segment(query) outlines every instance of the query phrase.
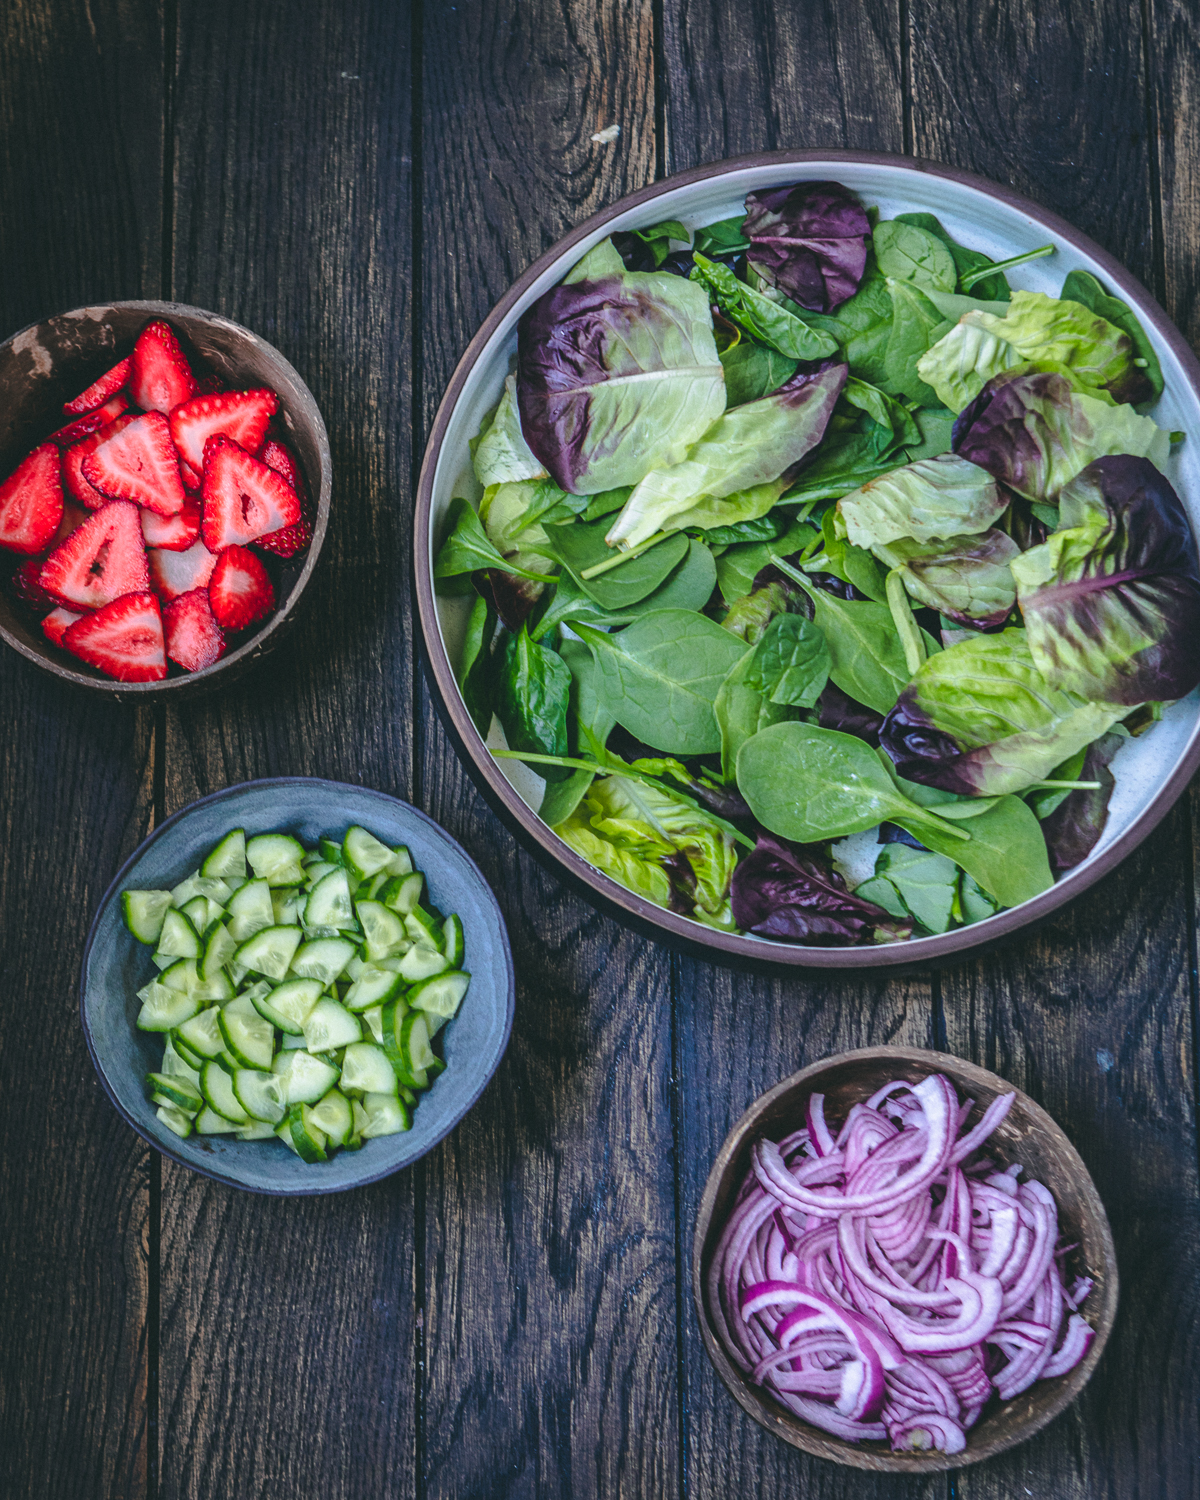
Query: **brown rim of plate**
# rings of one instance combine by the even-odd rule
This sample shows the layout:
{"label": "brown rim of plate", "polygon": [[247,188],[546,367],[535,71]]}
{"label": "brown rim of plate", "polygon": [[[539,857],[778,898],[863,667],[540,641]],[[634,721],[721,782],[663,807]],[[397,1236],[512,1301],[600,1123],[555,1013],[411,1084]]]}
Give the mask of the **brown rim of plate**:
{"label": "brown rim of plate", "polygon": [[14,333],[0,345],[2,350],[46,324],[88,313],[117,309],[146,314],[148,318],[187,320],[220,326],[265,349],[270,367],[295,387],[294,417],[312,430],[319,459],[318,485],[306,474],[315,504],[313,537],[301,569],[284,600],[261,629],[232,652],[201,671],[159,681],[123,683],[100,674],[83,672],[31,647],[0,622],[0,640],[36,666],[73,685],[123,701],[157,700],[189,690],[195,695],[226,685],[275,647],[284,631],[294,622],[296,608],[311,579],[327,532],[332,488],[332,460],[327,431],[317,403],[308,386],[284,355],[260,335],[221,314],[184,304],[149,300],[113,300],[93,303],[41,319]]}
{"label": "brown rim of plate", "polygon": [[[1109,1218],[1085,1164],[1050,1113],[1010,1082],[958,1056],[917,1048],[877,1047],[839,1053],[819,1060],[787,1078],[754,1101],[731,1130],[714,1161],[697,1211],[692,1250],[692,1295],[706,1351],[724,1385],[751,1418],[788,1444],[838,1464],[877,1472],[924,1473],[963,1468],[1021,1444],[1051,1422],[1078,1397],[1094,1371],[1113,1328],[1119,1299],[1119,1274]],[[858,1064],[893,1064],[897,1075],[942,1072],[957,1084],[990,1098],[999,1093],[1016,1092],[1015,1106],[1051,1145],[1056,1160],[1070,1178],[1099,1244],[1098,1263],[1087,1267],[1096,1279],[1095,1302],[1084,1310],[1095,1315],[1094,1337],[1083,1359],[1062,1378],[1056,1392],[1035,1385],[1012,1401],[1028,1403],[1029,1396],[1044,1395],[1045,1401],[1024,1417],[1010,1408],[1008,1427],[973,1445],[969,1429],[966,1449],[962,1453],[920,1452],[890,1453],[880,1444],[857,1445],[808,1425],[751,1383],[730,1358],[712,1328],[705,1301],[704,1278],[715,1228],[714,1216],[723,1179],[745,1143],[777,1102],[800,1091],[808,1092],[821,1076]]]}
{"label": "brown rim of plate", "polygon": [[415,503],[414,569],[421,647],[439,711],[459,753],[488,803],[540,862],[556,874],[565,874],[588,899],[619,919],[692,954],[751,968],[898,969],[941,962],[968,950],[982,950],[1047,917],[1114,869],[1158,824],[1182,794],[1200,762],[1200,724],[1193,733],[1174,769],[1142,813],[1097,857],[1033,899],[976,924],[938,935],[871,947],[825,948],[778,942],[708,928],[635,895],[578,856],[545,825],[505,777],[469,718],[441,634],[429,558],[434,475],[451,416],[469,374],[498,327],[534,284],[559,258],[613,219],[678,188],[754,167],[856,164],[899,168],[973,188],[1029,216],[1056,238],[1096,260],[1116,292],[1130,301],[1181,362],[1193,387],[1200,394],[1200,362],[1160,306],[1123,265],[1069,223],[1025,197],[983,177],[937,163],[894,154],[829,149],[756,153],[684,171],[630,194],[573,229],[528,268],[490,312],[460,359],[437,411],[422,464]]}

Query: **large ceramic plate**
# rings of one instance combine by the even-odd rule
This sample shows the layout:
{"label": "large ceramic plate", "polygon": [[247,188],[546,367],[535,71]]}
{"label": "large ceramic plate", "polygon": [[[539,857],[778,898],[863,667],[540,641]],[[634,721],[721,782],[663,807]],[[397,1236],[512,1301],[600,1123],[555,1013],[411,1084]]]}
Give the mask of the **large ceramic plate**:
{"label": "large ceramic plate", "polygon": [[1056,295],[1069,270],[1087,270],[1136,309],[1161,361],[1166,389],[1153,414],[1161,426],[1191,435],[1174,449],[1168,472],[1200,535],[1200,364],[1156,302],[1118,262],[1066,222],[997,184],[942,166],[899,157],[853,152],[777,152],[712,164],[641,190],[575,229],[527,271],[490,314],[456,369],[437,416],[422,470],[417,499],[415,561],[418,605],[428,667],[452,738],[491,805],[536,856],[580,885],[591,900],[644,930],[689,948],[749,964],[849,968],[921,963],[986,944],[1036,921],[1087,889],[1143,840],[1180,795],[1200,760],[1200,690],[1172,706],[1152,732],[1122,748],[1113,764],[1116,784],[1105,834],[1087,860],[1039,897],[978,924],[903,944],[837,949],[790,945],[707,929],[627,891],[576,855],[536,815],[544,785],[526,766],[496,760],[472,724],[454,680],[468,604],[435,595],[431,562],[449,500],[458,495],[479,498],[467,445],[496,401],[515,357],[517,321],[525,308],[560,279],[582,254],[609,234],[674,217],[692,228],[741,212],[746,193],[805,179],[841,181],[888,218],[902,212],[934,213],[957,240],[1000,260],[1053,240],[1059,252],[1009,274],[1012,285]]}

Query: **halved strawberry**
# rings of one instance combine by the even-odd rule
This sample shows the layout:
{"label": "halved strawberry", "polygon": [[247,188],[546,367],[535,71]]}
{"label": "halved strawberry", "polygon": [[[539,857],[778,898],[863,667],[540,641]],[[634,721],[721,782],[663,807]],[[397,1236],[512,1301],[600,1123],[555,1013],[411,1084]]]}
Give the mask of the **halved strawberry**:
{"label": "halved strawberry", "polygon": [[279,402],[274,392],[265,388],[197,396],[175,409],[170,416],[171,435],[182,459],[197,476],[202,472],[205,443],[209,437],[219,434],[227,436],[251,453],[257,452],[262,443],[271,416],[278,410]]}
{"label": "halved strawberry", "polygon": [[291,526],[258,538],[254,545],[284,559],[290,558],[305,550],[311,543],[313,536],[312,528],[307,519],[303,516]]}
{"label": "halved strawberry", "polygon": [[168,602],[190,591],[207,587],[218,559],[198,540],[194,545],[185,551],[171,551],[152,548],[148,550],[147,557],[151,586],[164,602]]}
{"label": "halved strawberry", "polygon": [[129,379],[132,363],[132,359],[127,357],[86,388],[79,396],[64,404],[63,412],[69,416],[90,412],[101,406],[119,391]]}
{"label": "halved strawberry", "polygon": [[40,558],[30,558],[14,574],[11,581],[13,590],[19,599],[34,612],[43,614],[53,610],[58,601],[41,587],[39,578],[42,562]]}
{"label": "halved strawberry", "polygon": [[97,511],[51,553],[38,576],[41,586],[64,603],[82,605],[88,609],[99,608],[125,594],[145,592],[149,587],[149,577],[137,506],[125,501],[114,501]]}
{"label": "halved strawberry", "polygon": [[197,588],[176,597],[163,611],[167,656],[189,672],[198,671],[220,659],[226,648],[225,637],[213,614],[207,589]]}
{"label": "halved strawberry", "polygon": [[67,489],[81,504],[94,511],[109,502],[109,497],[105,496],[85,479],[82,472],[83,459],[108,438],[115,435],[137,419],[132,415],[123,415],[78,443],[65,449],[63,453],[63,479]]}
{"label": "halved strawberry", "polygon": [[116,434],[108,437],[83,459],[81,466],[83,477],[98,490],[113,499],[130,500],[165,517],[179,513],[185,503],[185,493],[167,419],[156,410],[137,418]]}
{"label": "halved strawberry", "polygon": [[64,633],[62,645],[81,659],[120,681],[157,681],[166,677],[167,671],[163,625],[158,601],[151,592],[139,592],[125,595],[71,624]]}
{"label": "halved strawberry", "polygon": [[264,565],[256,555],[243,547],[229,546],[218,555],[208,587],[213,612],[219,624],[230,630],[240,630],[264,618],[273,610],[275,601],[274,590]]}
{"label": "halved strawberry", "polygon": [[65,448],[75,444],[113,422],[129,409],[130,404],[124,395],[117,394],[101,406],[52,433],[50,440]]}
{"label": "halved strawberry", "polygon": [[199,499],[187,493],[183,508],[172,517],[163,517],[143,508],[141,512],[141,527],[147,546],[182,552],[191,547],[199,538],[201,513]]}
{"label": "halved strawberry", "polygon": [[259,455],[262,461],[281,475],[296,492],[301,502],[301,518],[293,525],[259,538],[256,545],[263,549],[283,558],[289,558],[306,549],[312,540],[312,515],[300,467],[293,453],[286,445],[272,439],[265,443]]}
{"label": "halved strawberry", "polygon": [[147,325],[138,338],[131,358],[130,391],[134,403],[144,411],[156,411],[166,414],[196,394],[196,381],[172,328],[161,320]]}
{"label": "halved strawberry", "polygon": [[63,644],[63,636],[68,628],[84,616],[60,606],[42,620],[41,627],[44,634],[53,644],[60,646]]}
{"label": "halved strawberry", "polygon": [[229,389],[219,377],[212,373],[205,373],[196,377],[197,390],[196,395],[210,395],[219,393]]}
{"label": "halved strawberry", "polygon": [[300,503],[297,494],[280,475],[227,438],[215,435],[205,444],[202,492],[202,536],[211,551],[218,552],[231,545],[243,545],[266,534],[294,524],[300,518]]}
{"label": "halved strawberry", "polygon": [[0,546],[24,555],[34,555],[45,549],[55,535],[63,516],[63,497],[61,477],[61,459],[58,447],[52,441],[35,448],[0,487]]}

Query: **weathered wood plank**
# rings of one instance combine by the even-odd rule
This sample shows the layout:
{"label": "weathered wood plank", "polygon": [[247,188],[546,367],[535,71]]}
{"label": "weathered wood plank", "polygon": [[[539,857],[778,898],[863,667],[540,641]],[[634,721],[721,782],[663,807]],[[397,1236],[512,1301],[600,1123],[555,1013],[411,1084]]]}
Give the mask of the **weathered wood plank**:
{"label": "weathered wood plank", "polygon": [[[338,7],[308,2],[290,7],[181,4],[175,99],[174,295],[233,316],[279,346],[310,383],[329,428],[336,472],[330,532],[302,622],[279,652],[242,685],[168,716],[166,789],[168,811],[229,782],[272,774],[314,774],[409,794],[412,662],[406,625],[409,473],[410,32],[407,8],[380,3]],[[407,1173],[362,1192],[294,1203],[249,1197],[168,1167],[163,1182],[162,1394],[164,1495],[411,1495],[415,1485],[416,1421],[412,1175]]]}
{"label": "weathered wood plank", "polygon": [[[151,819],[151,716],[70,691],[6,651],[0,659],[0,702],[4,707],[0,757],[0,969],[5,993],[0,1019],[0,1219],[8,1228],[0,1273],[0,1448],[9,1492],[25,1497],[142,1500],[151,1447],[147,1431],[148,1177],[152,1155],[112,1110],[94,1075],[78,1024],[77,981],[84,940],[96,904],[120,862],[148,831]],[[0,301],[0,337],[53,313],[93,300],[157,295],[161,212],[162,27],[157,4],[93,2],[9,7],[0,21]]]}
{"label": "weathered wood plank", "polygon": [[[518,987],[515,1033],[499,1074],[472,1114],[427,1164],[426,1463],[429,1490],[439,1495],[672,1495],[678,1487],[673,1196],[670,1153],[670,999],[667,957],[594,913],[519,852],[468,783],[424,696],[421,757],[424,802],[479,859],[503,904],[514,946]],[[423,253],[421,349],[426,421],[473,329],[515,276],[568,226],[652,176],[655,146],[651,6],[643,0],[485,5],[473,2],[425,11],[422,134]],[[622,127],[615,144],[593,145],[590,134],[613,122]]]}
{"label": "weathered wood plank", "polygon": [[[1033,1443],[959,1477],[958,1492],[978,1500],[1021,1493],[1098,1497],[1195,1493],[1198,1415],[1188,1392],[1196,1377],[1198,1215],[1190,968],[1194,927],[1187,818],[1177,811],[1133,858],[1048,927],[998,954],[948,973],[941,980],[948,1045],[1028,1088],[1059,1120],[1084,1155],[1111,1216],[1122,1275],[1122,1309],[1110,1348],[1081,1401]],[[986,6],[957,11],[915,0],[911,10],[915,149],[1013,183],[1080,225],[1152,285],[1155,280],[1153,169],[1145,135],[1148,107],[1139,6],[1126,0],[1109,0],[1086,9],[1061,4]],[[1176,238],[1175,281],[1191,270]]]}

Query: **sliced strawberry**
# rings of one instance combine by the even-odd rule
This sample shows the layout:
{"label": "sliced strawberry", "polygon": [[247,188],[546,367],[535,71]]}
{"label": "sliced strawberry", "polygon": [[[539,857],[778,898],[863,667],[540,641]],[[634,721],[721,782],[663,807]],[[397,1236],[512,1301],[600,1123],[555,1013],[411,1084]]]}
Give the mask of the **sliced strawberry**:
{"label": "sliced strawberry", "polygon": [[54,609],[41,623],[41,627],[46,638],[56,645],[61,646],[66,629],[71,625],[84,617],[80,614],[69,610],[61,606]]}
{"label": "sliced strawberry", "polygon": [[147,546],[182,552],[191,547],[199,538],[201,513],[199,499],[187,494],[183,508],[173,516],[165,518],[145,509],[141,510],[141,527]]}
{"label": "sliced strawberry", "polygon": [[312,514],[300,467],[292,451],[282,443],[270,438],[264,445],[259,456],[263,462],[280,474],[296,492],[301,502],[301,517],[294,525],[259,538],[256,544],[262,549],[282,558],[289,558],[306,549],[312,541]]}
{"label": "sliced strawberry", "polygon": [[156,321],[147,325],[138,338],[131,358],[130,391],[134,403],[144,411],[157,411],[165,415],[196,394],[196,382],[187,360],[172,329],[165,322]]}
{"label": "sliced strawberry", "polygon": [[19,599],[34,612],[44,614],[54,609],[58,601],[42,588],[39,581],[39,576],[42,563],[39,558],[29,558],[13,576],[11,581],[13,590]]}
{"label": "sliced strawberry", "polygon": [[24,555],[34,555],[44,550],[53,538],[63,518],[63,500],[60,451],[52,441],[35,448],[0,487],[0,546]]}
{"label": "sliced strawberry", "polygon": [[308,513],[307,492],[302,472],[297,459],[291,449],[285,444],[273,438],[269,438],[264,444],[259,455],[260,459],[282,476],[296,492],[301,501],[304,514]]}
{"label": "sliced strawberry", "polygon": [[198,540],[194,545],[185,551],[174,551],[151,548],[147,553],[151,587],[165,603],[193,590],[206,588],[218,559]]}
{"label": "sliced strawberry", "polygon": [[125,595],[71,624],[64,633],[62,644],[69,651],[119,681],[157,681],[166,677],[167,671],[163,625],[158,601],[151,592],[139,592]]}
{"label": "sliced strawberry", "polygon": [[137,418],[117,434],[108,437],[83,459],[81,466],[83,477],[98,490],[113,499],[131,500],[162,516],[172,516],[182,509],[186,497],[167,419],[155,410]]}
{"label": "sliced strawberry", "polygon": [[63,479],[67,489],[82,505],[93,510],[109,503],[109,499],[86,480],[82,472],[83,459],[98,448],[102,442],[121,431],[137,418],[132,415],[119,417],[82,441],[63,450]]}
{"label": "sliced strawberry", "polygon": [[294,524],[300,518],[300,501],[295,491],[280,475],[227,438],[216,435],[205,444],[202,492],[202,536],[211,551],[218,552],[231,545],[243,545],[266,534]]}
{"label": "sliced strawberry", "polygon": [[64,404],[63,412],[69,416],[90,412],[101,406],[120,391],[130,377],[132,362],[131,358],[126,358],[104,374],[73,400]]}
{"label": "sliced strawberry", "polygon": [[75,444],[113,422],[129,409],[130,402],[122,395],[115,395],[101,406],[61,428],[51,435],[50,440],[65,448]]}
{"label": "sliced strawberry", "polygon": [[57,532],[50,545],[52,550],[64,541],[88,519],[90,512],[72,500],[64,498],[63,518]]}
{"label": "sliced strawberry", "polygon": [[273,610],[275,601],[273,586],[261,560],[246,548],[230,545],[219,554],[209,582],[209,594],[213,612],[219,624],[229,630],[240,630],[264,618]]}
{"label": "sliced strawberry", "polygon": [[311,543],[313,536],[312,527],[304,516],[291,526],[258,538],[254,545],[284,559],[290,558],[305,550]]}
{"label": "sliced strawberry", "polygon": [[126,501],[114,501],[97,511],[51,553],[38,576],[41,586],[63,603],[98,609],[125,594],[145,592],[149,586],[149,574],[137,507]]}
{"label": "sliced strawberry", "polygon": [[200,375],[196,379],[198,395],[210,395],[225,392],[228,388],[217,375],[209,373]]}
{"label": "sliced strawberry", "polygon": [[170,416],[171,435],[182,459],[198,476],[202,472],[205,443],[209,437],[219,434],[228,437],[250,452],[257,452],[263,441],[270,418],[278,409],[279,403],[276,394],[267,388],[198,396],[176,408]]}
{"label": "sliced strawberry", "polygon": [[220,659],[226,648],[225,637],[213,614],[207,589],[196,588],[179,596],[167,605],[163,612],[167,656],[189,672],[198,671]]}

